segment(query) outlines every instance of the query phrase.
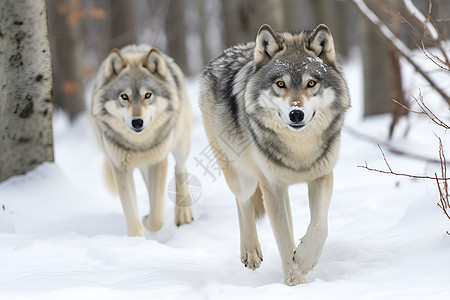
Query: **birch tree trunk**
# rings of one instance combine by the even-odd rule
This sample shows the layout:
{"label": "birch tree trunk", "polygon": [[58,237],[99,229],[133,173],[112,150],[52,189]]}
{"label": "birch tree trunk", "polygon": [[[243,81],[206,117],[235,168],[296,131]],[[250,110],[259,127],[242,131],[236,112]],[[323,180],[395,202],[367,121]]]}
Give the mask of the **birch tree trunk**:
{"label": "birch tree trunk", "polygon": [[2,0],[0,4],[0,140],[0,181],[17,174],[22,174],[46,161],[53,161],[53,147],[52,124],[53,105],[52,100],[52,77],[45,4],[45,0]]}

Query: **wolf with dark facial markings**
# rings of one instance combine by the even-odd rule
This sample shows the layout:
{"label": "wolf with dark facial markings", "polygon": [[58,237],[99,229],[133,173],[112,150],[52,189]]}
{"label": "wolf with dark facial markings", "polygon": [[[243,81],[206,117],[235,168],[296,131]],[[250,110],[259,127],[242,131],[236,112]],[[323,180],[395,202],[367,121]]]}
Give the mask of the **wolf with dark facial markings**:
{"label": "wolf with dark facial markings", "polygon": [[139,168],[147,185],[150,203],[150,214],[143,218],[143,225],[151,231],[157,231],[162,227],[164,220],[164,192],[167,173],[167,156],[171,152],[175,159],[176,197],[175,222],[178,226],[193,221],[190,196],[188,188],[185,162],[188,155],[192,122],[191,109],[183,85],[183,74],[172,58],[161,53],[156,49],[146,45],[130,45],[119,50],[113,49],[100,67],[94,80],[92,95],[91,112],[93,127],[98,141],[106,157],[106,164],[109,181],[113,183],[117,189],[122,203],[129,236],[144,236],[143,230],[138,214],[132,170]]}
{"label": "wolf with dark facial markings", "polygon": [[[295,285],[306,282],[305,275],[316,265],[321,254],[328,232],[327,217],[333,186],[333,170],[338,159],[340,139],[345,113],[350,106],[350,100],[347,85],[336,57],[333,39],[328,26],[321,24],[313,31],[304,31],[295,34],[275,31],[268,25],[263,25],[257,33],[256,42],[238,45],[228,49],[204,68],[199,101],[207,136],[224,173],[227,182],[236,199],[240,228],[241,260],[250,269],[258,269],[263,259],[256,228],[256,219],[266,211],[270,220],[281,258],[286,285]],[[291,184],[307,182],[311,220],[305,235],[297,247],[294,242],[293,227],[288,189]]]}

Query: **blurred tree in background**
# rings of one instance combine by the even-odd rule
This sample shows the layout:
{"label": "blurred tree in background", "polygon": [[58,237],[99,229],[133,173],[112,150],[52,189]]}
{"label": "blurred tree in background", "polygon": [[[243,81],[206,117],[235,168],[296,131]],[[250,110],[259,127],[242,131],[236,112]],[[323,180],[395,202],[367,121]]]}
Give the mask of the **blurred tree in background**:
{"label": "blurred tree in background", "polygon": [[256,34],[261,25],[265,23],[269,24],[274,28],[283,29],[286,27],[284,13],[283,0],[261,0],[257,1],[251,0],[222,0],[222,17],[224,25],[225,46],[229,47],[239,43],[245,43],[249,41],[253,41],[256,37]]}
{"label": "blurred tree in background", "polygon": [[65,0],[61,1],[53,0],[47,0],[48,21],[51,50],[52,56],[53,78],[54,85],[53,89],[54,103],[67,112],[72,119],[85,109],[84,100],[84,76],[83,71],[84,43],[81,22],[85,17],[83,14],[80,1]]}
{"label": "blurred tree in background", "polygon": [[[151,0],[46,0],[47,4],[54,77],[54,93],[56,105],[64,110],[73,118],[85,109],[84,98],[84,87],[108,52],[113,48],[119,48],[131,43],[147,43],[167,53],[175,59],[187,76],[198,75],[207,62],[229,46],[254,40],[259,27],[266,23],[279,30],[297,31],[314,28],[320,23],[327,24],[331,28],[338,54],[344,61],[352,58],[356,52],[351,49],[360,49],[363,58],[364,80],[364,116],[393,111],[392,98],[405,102],[398,57],[379,33],[363,18],[356,12],[350,0],[171,0],[167,1]],[[420,32],[413,30],[404,17],[406,13],[401,0],[365,0],[366,4],[411,48],[416,48],[416,43],[421,39]],[[449,28],[450,0],[432,0],[433,7],[432,16],[439,21],[439,27],[444,34]],[[426,13],[429,6],[429,0],[414,0],[415,4]],[[395,119],[406,112],[401,110],[394,114]]]}
{"label": "blurred tree in background", "polygon": [[[199,76],[203,66],[229,46],[254,40],[258,29],[264,22],[276,29],[295,32],[314,28],[320,23],[325,23],[330,27],[340,59],[344,61],[362,58],[364,86],[364,116],[389,112],[393,114],[391,133],[397,121],[407,111],[392,103],[392,97],[405,105],[411,100],[404,96],[410,92],[402,86],[401,73],[398,54],[362,15],[357,12],[351,0],[124,0],[46,0],[54,82],[53,92],[56,106],[64,110],[73,119],[85,109],[85,87],[103,60],[112,48],[119,48],[131,43],[145,43],[153,46],[173,57],[187,76]],[[423,41],[425,47],[436,46],[424,37],[424,33],[405,10],[404,5],[405,0],[365,0],[365,2],[403,43],[413,50]],[[425,16],[431,15],[441,35],[448,37],[450,26],[450,0],[412,0]],[[8,1],[2,1],[0,5],[4,6]]]}

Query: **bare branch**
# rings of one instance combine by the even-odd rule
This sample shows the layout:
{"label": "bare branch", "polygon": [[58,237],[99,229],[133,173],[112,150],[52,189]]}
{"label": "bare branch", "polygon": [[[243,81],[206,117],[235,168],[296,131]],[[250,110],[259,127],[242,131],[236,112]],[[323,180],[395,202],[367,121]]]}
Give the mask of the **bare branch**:
{"label": "bare branch", "polygon": [[435,173],[435,177],[424,175],[414,175],[403,173],[394,172],[388,162],[383,150],[382,149],[380,145],[377,145],[381,152],[386,165],[390,171],[386,171],[368,167],[367,163],[366,161],[364,166],[358,165],[357,167],[366,169],[372,171],[378,172],[380,173],[406,177],[418,179],[427,179],[441,181],[446,181],[450,179],[450,178],[444,177],[438,177]]}
{"label": "bare branch", "polygon": [[440,23],[446,23],[450,22],[450,18],[444,18],[442,19],[435,19],[435,22]]}
{"label": "bare branch", "polygon": [[415,111],[413,110],[409,107],[401,103],[395,99],[392,99],[393,102],[399,105],[405,109],[412,113],[419,114],[426,114],[422,111]]}
{"label": "bare branch", "polygon": [[[440,164],[440,160],[435,159],[417,154],[404,151],[394,147],[390,143],[384,142],[378,139],[368,135],[362,133],[352,128],[346,126],[345,128],[347,132],[361,139],[363,139],[372,143],[373,144],[381,145],[384,149],[386,149],[391,153],[398,155],[399,155],[412,159],[423,161],[430,163],[436,164]],[[450,163],[447,164],[450,165]]]}
{"label": "bare branch", "polygon": [[422,46],[418,46],[427,58],[431,60],[434,64],[445,71],[450,71],[450,64],[449,64],[435,54],[433,53],[429,50],[425,48],[423,43],[422,41]]}
{"label": "bare branch", "polygon": [[[446,216],[450,219],[450,197],[448,187],[448,180],[440,181],[436,179],[436,181],[440,197],[439,202],[437,205],[441,208]],[[445,178],[447,177],[447,174],[446,159],[442,142],[442,141],[438,136],[439,142],[439,155],[441,162],[441,176]],[[437,179],[439,177],[435,173],[435,175]]]}
{"label": "bare branch", "polygon": [[423,26],[423,31],[424,29],[425,36],[435,40],[439,39],[439,36],[438,31],[434,25],[431,21],[431,9],[432,5],[429,1],[428,15],[426,18],[421,12],[414,4],[411,0],[403,0],[403,3],[408,12],[411,16],[413,18],[420,24]]}
{"label": "bare branch", "polygon": [[382,154],[384,160],[386,164],[389,169],[390,173],[393,173],[392,169],[389,164],[387,160],[384,152],[379,144],[377,145]]}
{"label": "bare branch", "polygon": [[444,128],[445,129],[450,129],[450,126],[436,116],[427,106],[424,102],[422,93],[420,89],[419,90],[419,99],[418,99],[415,97],[413,97],[416,102],[422,110],[430,119],[432,121],[439,126]]}
{"label": "bare branch", "polygon": [[418,179],[425,179],[436,180],[440,181],[449,180],[450,178],[435,177],[418,175],[413,175],[411,174],[394,172],[381,170],[379,169],[368,167],[367,164],[363,166],[361,165],[357,165],[357,167],[366,169],[370,171],[373,171],[385,174],[400,176]]}
{"label": "bare branch", "polygon": [[363,0],[352,0],[352,2],[359,12],[370,22],[375,25],[375,26],[391,45],[397,51],[403,56],[426,81],[431,85],[434,90],[436,90],[447,103],[450,104],[450,96],[446,94],[446,92],[436,84],[428,74],[420,67],[416,63],[412,58],[414,56],[412,51],[398,38],[393,33],[378,17],[371,9],[367,7]]}
{"label": "bare branch", "polygon": [[427,17],[424,16],[411,0],[403,0],[403,4],[411,17],[416,23],[423,27],[424,37],[433,42],[436,47],[440,50],[445,60],[444,65],[449,65],[449,54],[447,48],[447,43],[443,37],[440,34],[436,24],[431,17],[432,3],[433,2],[429,1],[428,9],[428,13]]}

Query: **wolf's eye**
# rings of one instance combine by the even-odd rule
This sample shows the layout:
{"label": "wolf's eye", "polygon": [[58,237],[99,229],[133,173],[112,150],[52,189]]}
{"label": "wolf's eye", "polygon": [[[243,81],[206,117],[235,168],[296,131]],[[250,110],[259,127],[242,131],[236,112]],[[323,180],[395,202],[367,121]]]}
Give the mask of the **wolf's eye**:
{"label": "wolf's eye", "polygon": [[315,86],[317,83],[315,80],[309,80],[307,84],[307,87],[311,88]]}
{"label": "wolf's eye", "polygon": [[145,100],[146,99],[150,99],[150,98],[152,95],[152,93],[148,92],[144,95]]}
{"label": "wolf's eye", "polygon": [[123,100],[128,101],[129,99],[128,95],[126,94],[121,94],[120,96]]}
{"label": "wolf's eye", "polygon": [[280,88],[285,88],[286,86],[284,81],[280,80],[276,82],[276,85]]}

